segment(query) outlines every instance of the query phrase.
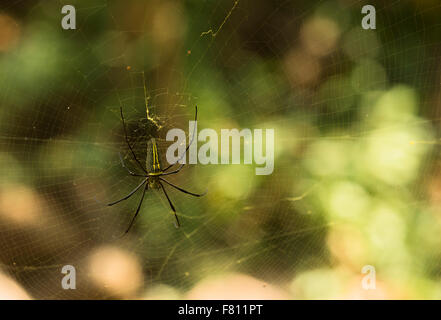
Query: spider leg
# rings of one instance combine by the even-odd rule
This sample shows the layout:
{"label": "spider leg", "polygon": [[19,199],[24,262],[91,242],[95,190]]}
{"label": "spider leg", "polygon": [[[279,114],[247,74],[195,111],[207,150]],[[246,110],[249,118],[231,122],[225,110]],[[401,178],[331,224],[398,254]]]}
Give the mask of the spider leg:
{"label": "spider leg", "polygon": [[118,203],[128,199],[144,184],[148,181],[148,178],[146,178],[133,190],[126,196],[123,198],[114,202],[107,204],[108,206],[112,206]]}
{"label": "spider leg", "polygon": [[148,184],[146,184],[144,188],[142,196],[138,206],[135,214],[131,221],[129,226],[127,230],[126,230],[124,234],[127,234],[131,228],[136,218],[140,211],[141,206],[143,202],[145,194],[148,188]]}
{"label": "spider leg", "polygon": [[148,173],[141,163],[137,158],[135,153],[131,145],[130,144],[127,134],[127,132],[124,117],[122,108],[120,105],[120,110],[121,118],[124,130],[125,138],[127,144],[131,152],[134,159],[138,164],[143,171],[147,174]]}
{"label": "spider leg", "polygon": [[170,175],[175,174],[181,171],[181,170],[184,166],[186,164],[181,164],[181,166],[176,170],[166,173],[165,173],[160,176],[166,175]]}
{"label": "spider leg", "polygon": [[180,223],[177,215],[176,210],[169,197],[164,187],[160,181],[159,183],[166,197],[173,212],[176,220],[175,227],[178,228],[180,227]]}
{"label": "spider leg", "polygon": [[[193,133],[191,137],[191,140],[189,144],[182,155],[179,158],[175,163],[171,164],[163,170],[164,172],[166,171],[175,165],[185,156],[191,145],[194,139],[195,134],[196,124],[193,129]],[[197,106],[195,106],[195,123],[197,120]],[[182,164],[181,167],[182,168],[185,164]],[[180,170],[179,168],[178,170]]]}
{"label": "spider leg", "polygon": [[119,154],[119,161],[121,162],[121,166],[125,169],[126,169],[128,173],[132,176],[137,177],[148,177],[145,175],[135,173],[128,168],[124,162],[124,161],[121,155],[121,152],[117,153]]}
{"label": "spider leg", "polygon": [[146,177],[146,175],[140,175],[133,172],[126,166],[123,159],[121,155],[121,153],[119,153],[120,161],[121,164],[123,168],[125,168],[131,176],[144,177]]}
{"label": "spider leg", "polygon": [[196,197],[200,197],[205,195],[207,193],[205,192],[202,194],[198,194],[190,192],[179,187],[162,178],[158,178],[162,181],[166,183],[172,187],[182,192]]}

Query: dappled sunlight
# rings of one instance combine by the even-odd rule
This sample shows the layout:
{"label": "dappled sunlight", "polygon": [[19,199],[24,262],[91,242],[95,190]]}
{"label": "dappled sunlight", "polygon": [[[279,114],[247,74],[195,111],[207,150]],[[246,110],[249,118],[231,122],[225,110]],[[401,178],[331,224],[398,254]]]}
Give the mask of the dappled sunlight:
{"label": "dappled sunlight", "polygon": [[109,294],[124,298],[131,298],[136,297],[135,294],[142,287],[141,283],[143,278],[142,271],[138,258],[132,254],[116,247],[102,247],[95,250],[89,255],[88,273],[92,281],[98,286],[105,289]]}
{"label": "dappled sunlight", "polygon": [[2,187],[0,190],[0,217],[7,220],[10,223],[23,227],[35,227],[44,224],[45,222],[46,215],[42,207],[42,200],[37,193],[28,187],[20,185],[8,185]]}
{"label": "dappled sunlight", "polygon": [[241,300],[246,299],[255,300],[288,299],[291,297],[281,289],[257,279],[243,274],[229,274],[225,275],[213,276],[203,280],[190,290],[186,296],[186,299],[199,299],[204,300],[211,299],[218,299],[222,300],[226,299],[235,300]]}
{"label": "dappled sunlight", "polygon": [[2,273],[0,273],[0,300],[27,300],[32,299],[30,295],[15,281],[6,275]]}

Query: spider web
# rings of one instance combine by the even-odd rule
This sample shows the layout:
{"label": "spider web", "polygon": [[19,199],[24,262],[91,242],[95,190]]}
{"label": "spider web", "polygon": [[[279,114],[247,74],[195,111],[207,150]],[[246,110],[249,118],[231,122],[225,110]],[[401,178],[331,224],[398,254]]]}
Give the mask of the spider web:
{"label": "spider web", "polygon": [[[167,288],[166,298],[185,297],[188,291],[209,276],[235,273],[252,276],[278,289],[287,298],[366,297],[360,286],[362,266],[369,264],[377,267],[380,294],[373,297],[393,297],[398,287],[405,297],[439,297],[440,224],[436,208],[439,201],[438,153],[439,57],[439,24],[434,13],[441,11],[439,4],[428,2],[422,6],[412,2],[374,3],[377,10],[377,31],[360,28],[362,1],[269,1],[258,4],[252,1],[189,1],[182,3],[158,1],[93,1],[28,2],[12,1],[1,11],[16,20],[21,29],[19,45],[1,56],[0,158],[2,174],[0,206],[0,265],[2,273],[15,280],[33,297],[42,299],[155,297],[156,288]],[[251,165],[189,165],[168,180],[195,193],[208,190],[207,196],[197,199],[167,188],[183,227],[175,230],[166,198],[155,190],[148,190],[140,213],[129,235],[121,238],[136,210],[141,194],[110,208],[105,205],[126,195],[140,183],[121,166],[119,153],[131,170],[139,170],[126,145],[119,112],[123,108],[130,140],[143,164],[148,137],[159,136],[163,156],[166,148],[165,133],[171,128],[187,129],[197,103],[199,110],[198,128],[275,128],[275,173],[258,177]],[[62,30],[60,9],[65,4],[74,4],[77,12],[77,30]],[[63,265],[74,265],[77,271],[77,290],[62,290]],[[111,282],[114,277],[136,282],[130,290]],[[150,114],[158,126],[146,119],[146,96]],[[115,267],[105,279],[108,261]],[[128,264],[112,264],[127,259]]]}

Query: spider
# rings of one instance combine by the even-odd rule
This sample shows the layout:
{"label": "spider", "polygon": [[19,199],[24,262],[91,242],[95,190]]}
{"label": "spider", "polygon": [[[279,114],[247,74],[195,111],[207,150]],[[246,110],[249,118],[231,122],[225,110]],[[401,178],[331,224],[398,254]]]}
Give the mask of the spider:
{"label": "spider", "polygon": [[[205,193],[201,194],[192,193],[177,186],[163,178],[163,176],[178,174],[185,164],[186,163],[180,165],[176,170],[168,172],[167,171],[177,164],[186,154],[190,146],[193,141],[195,132],[193,131],[192,139],[184,152],[175,163],[170,164],[162,170],[157,145],[155,138],[150,138],[147,144],[147,148],[146,167],[143,166],[137,157],[129,141],[126,128],[122,107],[120,107],[120,112],[122,123],[124,130],[125,140],[134,159],[144,174],[138,174],[131,171],[126,165],[125,165],[120,153],[120,160],[122,167],[126,169],[131,176],[144,178],[140,184],[126,196],[121,199],[108,204],[108,206],[112,206],[130,198],[133,195],[143,186],[142,196],[135,213],[124,235],[128,233],[132,226],[139,212],[144,199],[145,194],[149,187],[153,189],[158,189],[162,190],[167,199],[176,221],[175,224],[176,229],[180,227],[180,223],[175,208],[166,191],[163,184],[164,183],[186,194],[197,197],[205,196]],[[195,121],[197,121],[197,105],[195,108]]]}

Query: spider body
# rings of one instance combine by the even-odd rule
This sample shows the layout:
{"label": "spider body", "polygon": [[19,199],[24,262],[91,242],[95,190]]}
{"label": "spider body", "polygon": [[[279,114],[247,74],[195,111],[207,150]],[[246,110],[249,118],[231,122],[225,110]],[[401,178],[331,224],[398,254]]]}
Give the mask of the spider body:
{"label": "spider body", "polygon": [[164,173],[161,168],[161,165],[159,156],[157,143],[155,138],[151,138],[148,142],[147,148],[146,167],[148,172],[149,180],[148,178],[149,187],[156,189],[161,189],[160,179],[159,177]]}
{"label": "spider body", "polygon": [[[127,134],[122,107],[120,109],[121,118],[124,130],[125,139],[133,158],[142,172],[141,174],[133,172],[126,166],[120,154],[120,158],[121,164],[128,172],[131,176],[143,178],[140,184],[126,196],[124,198],[108,204],[108,206],[112,206],[120,202],[128,199],[140,189],[143,188],[142,196],[134,216],[125,234],[127,234],[134,222],[139,212],[144,199],[145,194],[149,187],[153,189],[161,189],[166,197],[176,221],[175,225],[178,229],[180,225],[176,210],[165,189],[163,183],[179,191],[199,198],[205,194],[199,194],[193,193],[179,187],[165,179],[164,176],[178,174],[185,164],[181,164],[175,171],[167,171],[177,164],[186,154],[193,140],[195,132],[193,131],[192,139],[184,152],[175,163],[170,164],[166,168],[162,168],[159,155],[157,143],[155,138],[148,139],[147,148],[147,153],[145,167],[142,164],[137,157],[131,145]],[[197,105],[195,108],[195,121],[197,121]]]}
{"label": "spider body", "polygon": [[158,177],[158,175],[150,174],[149,175],[149,179],[148,183],[150,188],[155,189],[161,189],[161,184],[159,183],[160,181]]}

